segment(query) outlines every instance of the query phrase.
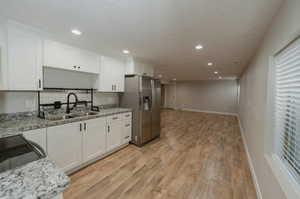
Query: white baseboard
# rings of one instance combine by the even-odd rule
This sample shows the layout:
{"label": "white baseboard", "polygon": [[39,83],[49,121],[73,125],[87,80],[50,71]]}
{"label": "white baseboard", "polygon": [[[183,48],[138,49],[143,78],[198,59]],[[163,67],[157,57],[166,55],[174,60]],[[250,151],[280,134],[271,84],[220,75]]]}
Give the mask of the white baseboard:
{"label": "white baseboard", "polygon": [[244,134],[244,130],[242,126],[242,123],[241,123],[239,115],[237,115],[239,125],[242,138],[246,153],[248,161],[250,168],[251,174],[254,184],[257,196],[258,199],[262,199],[262,196],[260,188],[258,181],[257,176],[255,172],[254,165],[253,167],[253,162],[249,152],[246,140]]}
{"label": "white baseboard", "polygon": [[195,109],[187,108],[182,108],[178,110],[188,111],[195,112],[209,113],[214,114],[227,115],[238,116],[238,115],[237,113],[221,112],[212,111],[204,110]]}

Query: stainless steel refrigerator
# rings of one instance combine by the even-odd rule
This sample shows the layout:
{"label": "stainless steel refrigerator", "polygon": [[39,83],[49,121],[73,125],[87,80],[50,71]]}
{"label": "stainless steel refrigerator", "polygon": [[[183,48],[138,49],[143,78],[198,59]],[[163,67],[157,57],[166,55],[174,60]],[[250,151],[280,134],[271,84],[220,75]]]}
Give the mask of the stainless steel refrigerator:
{"label": "stainless steel refrigerator", "polygon": [[125,79],[125,92],[121,94],[120,99],[120,103],[121,107],[131,108],[133,112],[132,119],[132,143],[141,146],[150,141],[160,136],[160,115],[161,93],[161,85],[159,80],[144,76],[134,75],[128,75]]}

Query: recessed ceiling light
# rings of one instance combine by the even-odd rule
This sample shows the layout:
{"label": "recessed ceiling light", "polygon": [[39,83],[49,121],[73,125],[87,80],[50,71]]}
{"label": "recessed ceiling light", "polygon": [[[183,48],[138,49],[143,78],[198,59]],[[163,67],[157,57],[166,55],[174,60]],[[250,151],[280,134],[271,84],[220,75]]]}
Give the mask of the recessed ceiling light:
{"label": "recessed ceiling light", "polygon": [[219,79],[222,79],[221,75],[220,77],[219,75]]}
{"label": "recessed ceiling light", "polygon": [[214,63],[210,62],[209,61],[208,66],[212,66],[213,64]]}
{"label": "recessed ceiling light", "polygon": [[83,33],[81,31],[77,29],[75,29],[71,30],[72,33],[76,35],[81,35]]}
{"label": "recessed ceiling light", "polygon": [[158,78],[162,78],[163,76],[164,75],[160,74],[159,73]]}
{"label": "recessed ceiling light", "polygon": [[201,45],[196,45],[195,48],[196,50],[200,50],[203,49],[203,46]]}
{"label": "recessed ceiling light", "polygon": [[122,51],[124,54],[129,54],[131,52],[129,50],[125,49]]}
{"label": "recessed ceiling light", "polygon": [[176,81],[178,79],[174,78],[173,77],[173,81]]}
{"label": "recessed ceiling light", "polygon": [[215,71],[214,74],[218,74],[218,71]]}

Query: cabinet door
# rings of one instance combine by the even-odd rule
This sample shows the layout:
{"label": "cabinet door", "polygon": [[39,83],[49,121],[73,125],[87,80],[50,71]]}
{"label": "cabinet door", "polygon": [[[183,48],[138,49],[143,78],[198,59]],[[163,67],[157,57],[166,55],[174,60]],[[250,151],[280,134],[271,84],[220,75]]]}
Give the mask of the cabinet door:
{"label": "cabinet door", "polygon": [[72,169],[81,164],[82,160],[82,133],[79,128],[80,124],[79,122],[73,123],[57,126],[47,128],[47,142],[48,154],[49,158],[55,161],[59,167],[61,167],[64,171],[68,171]]}
{"label": "cabinet door", "polygon": [[79,64],[80,50],[77,48],[54,41],[49,40],[45,40],[44,43],[44,66],[59,68],[69,70],[78,70]]}
{"label": "cabinet door", "polygon": [[92,73],[99,74],[99,69],[100,71],[99,64],[99,56],[95,53],[88,51],[84,50],[80,50],[80,60],[79,67],[81,68],[77,69],[80,71]]}
{"label": "cabinet door", "polygon": [[108,92],[114,92],[114,80],[113,82],[114,76],[114,62],[112,58],[103,56],[101,57],[100,72],[99,79],[100,77],[99,86],[99,91]]}
{"label": "cabinet door", "polygon": [[122,92],[124,91],[125,71],[125,62],[120,61],[120,60],[109,57],[102,57],[101,60],[101,64],[100,68],[101,68],[100,72],[99,91],[108,92]]}
{"label": "cabinet door", "polygon": [[123,144],[129,143],[131,141],[132,137],[132,130],[131,119],[126,119],[128,120],[124,120],[123,125],[123,135],[122,140]]}
{"label": "cabinet door", "polygon": [[46,153],[47,153],[47,146],[46,141],[47,143],[46,134],[46,128],[42,128],[44,129],[38,129],[24,132],[23,135],[25,138],[29,140],[34,142],[43,148]]}
{"label": "cabinet door", "polygon": [[125,75],[125,63],[121,61],[117,61],[115,65],[114,72],[114,77],[115,91],[118,92],[124,92]]}
{"label": "cabinet door", "polygon": [[121,145],[122,136],[123,128],[123,121],[121,120],[108,120],[107,141],[107,151],[113,150],[114,149]]}
{"label": "cabinet door", "polygon": [[83,158],[85,162],[93,159],[100,156],[106,152],[106,118],[96,118],[98,119],[94,119],[83,122],[84,126],[83,137]]}
{"label": "cabinet door", "polygon": [[22,28],[17,25],[8,25],[8,74],[9,90],[40,90],[42,87],[42,40],[40,36],[22,27]]}
{"label": "cabinet door", "polygon": [[153,77],[154,75],[154,69],[152,65],[150,64],[145,64],[143,68],[143,75]]}
{"label": "cabinet door", "polygon": [[144,64],[141,62],[135,61],[134,64],[134,74],[141,75],[143,75],[144,71]]}

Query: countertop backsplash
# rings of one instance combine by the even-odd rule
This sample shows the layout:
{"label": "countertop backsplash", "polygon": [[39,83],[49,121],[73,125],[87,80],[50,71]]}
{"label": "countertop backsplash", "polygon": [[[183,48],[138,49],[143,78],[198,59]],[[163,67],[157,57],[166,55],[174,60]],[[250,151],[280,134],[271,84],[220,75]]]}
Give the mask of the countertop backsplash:
{"label": "countertop backsplash", "polygon": [[[19,112],[23,114],[30,114],[37,111],[38,107],[37,102],[37,92],[0,92],[0,117],[6,117],[7,114]],[[94,105],[104,105],[119,104],[119,93],[104,93],[94,92]],[[52,92],[45,91],[41,93],[41,103],[53,103],[54,101],[58,101],[67,102],[67,96],[68,92]],[[85,93],[81,91],[75,91],[76,94],[78,94],[78,99],[82,101],[83,100],[90,100],[90,94]],[[75,100],[72,96],[70,99],[71,102]],[[70,93],[74,91],[69,91]]]}

